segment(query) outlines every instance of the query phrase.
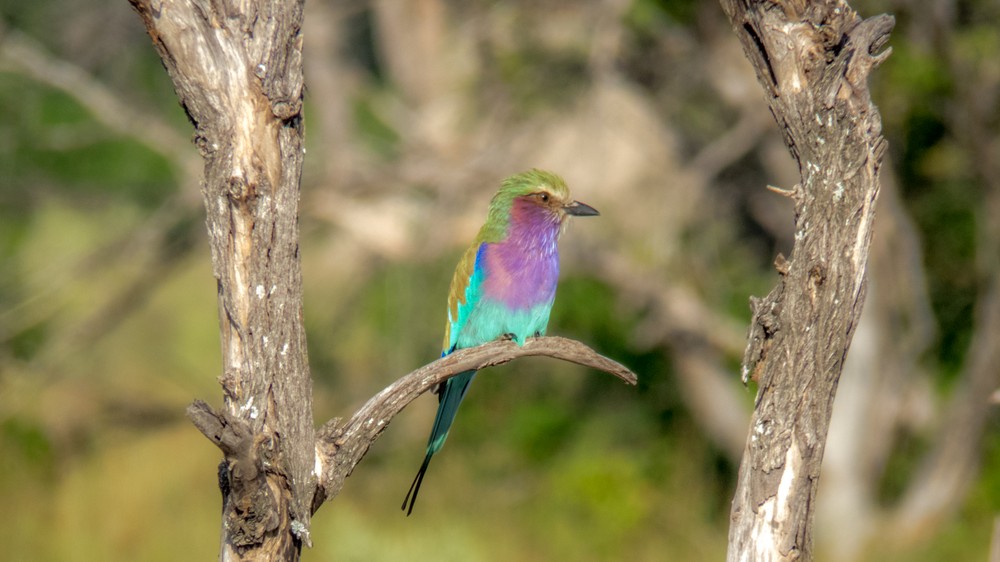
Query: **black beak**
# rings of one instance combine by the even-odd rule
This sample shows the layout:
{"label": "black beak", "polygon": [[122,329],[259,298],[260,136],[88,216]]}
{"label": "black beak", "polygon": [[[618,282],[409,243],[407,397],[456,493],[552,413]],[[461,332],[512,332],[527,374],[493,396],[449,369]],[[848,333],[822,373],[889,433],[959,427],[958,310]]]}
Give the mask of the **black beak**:
{"label": "black beak", "polygon": [[562,208],[567,214],[575,216],[596,216],[600,214],[596,209],[586,204],[577,201],[573,201]]}

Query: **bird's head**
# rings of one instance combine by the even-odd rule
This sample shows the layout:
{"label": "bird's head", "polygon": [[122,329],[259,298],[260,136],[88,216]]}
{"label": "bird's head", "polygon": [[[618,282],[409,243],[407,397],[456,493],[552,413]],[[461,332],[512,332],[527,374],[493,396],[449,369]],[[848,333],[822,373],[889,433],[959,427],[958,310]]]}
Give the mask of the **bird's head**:
{"label": "bird's head", "polygon": [[536,169],[510,176],[503,181],[500,189],[493,198],[490,207],[490,218],[499,221],[521,214],[563,224],[567,216],[596,216],[600,213],[591,206],[572,199],[565,181],[556,174]]}

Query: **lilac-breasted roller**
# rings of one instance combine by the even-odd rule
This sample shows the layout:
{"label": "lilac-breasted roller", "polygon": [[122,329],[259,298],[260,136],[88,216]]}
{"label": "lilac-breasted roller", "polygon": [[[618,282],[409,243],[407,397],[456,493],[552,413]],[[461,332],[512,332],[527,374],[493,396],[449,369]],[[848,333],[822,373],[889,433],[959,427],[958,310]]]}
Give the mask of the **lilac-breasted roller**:
{"label": "lilac-breasted roller", "polygon": [[[505,179],[491,201],[486,222],[457,265],[451,284],[448,301],[448,313],[442,357],[458,349],[480,345],[506,336],[522,346],[528,337],[544,335],[555,296],[559,267],[558,241],[569,216],[591,216],[600,214],[594,208],[573,200],[563,179],[552,173],[534,169]],[[439,404],[423,462],[401,507],[410,514],[431,459],[443,446],[458,409],[477,371],[467,371],[451,378],[438,388]]]}

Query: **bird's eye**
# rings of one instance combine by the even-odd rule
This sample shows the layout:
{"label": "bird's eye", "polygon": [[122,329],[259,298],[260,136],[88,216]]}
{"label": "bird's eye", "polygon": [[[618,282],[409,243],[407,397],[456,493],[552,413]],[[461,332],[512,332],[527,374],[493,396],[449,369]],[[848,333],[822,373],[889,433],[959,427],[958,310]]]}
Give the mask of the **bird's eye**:
{"label": "bird's eye", "polygon": [[549,200],[549,195],[546,193],[541,193],[540,196],[541,201],[547,203]]}

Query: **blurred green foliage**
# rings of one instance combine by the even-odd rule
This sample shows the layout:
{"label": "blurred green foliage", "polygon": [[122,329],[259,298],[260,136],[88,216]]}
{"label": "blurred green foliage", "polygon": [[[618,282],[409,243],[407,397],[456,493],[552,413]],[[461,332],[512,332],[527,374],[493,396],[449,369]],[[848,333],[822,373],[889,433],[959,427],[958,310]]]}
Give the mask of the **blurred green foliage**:
{"label": "blurred green foliage", "polygon": [[928,279],[931,301],[939,322],[940,344],[937,348],[937,358],[945,371],[954,376],[960,368],[964,352],[968,346],[977,285],[974,264],[977,201],[982,200],[979,188],[973,178],[965,149],[946,129],[952,88],[947,62],[924,46],[901,42],[894,43],[893,64],[886,67],[887,74],[876,80],[876,95],[885,91],[888,102],[883,113],[887,128],[900,130],[901,135],[890,144],[890,152],[897,163],[907,207],[925,235],[922,239],[924,255],[930,275]]}

